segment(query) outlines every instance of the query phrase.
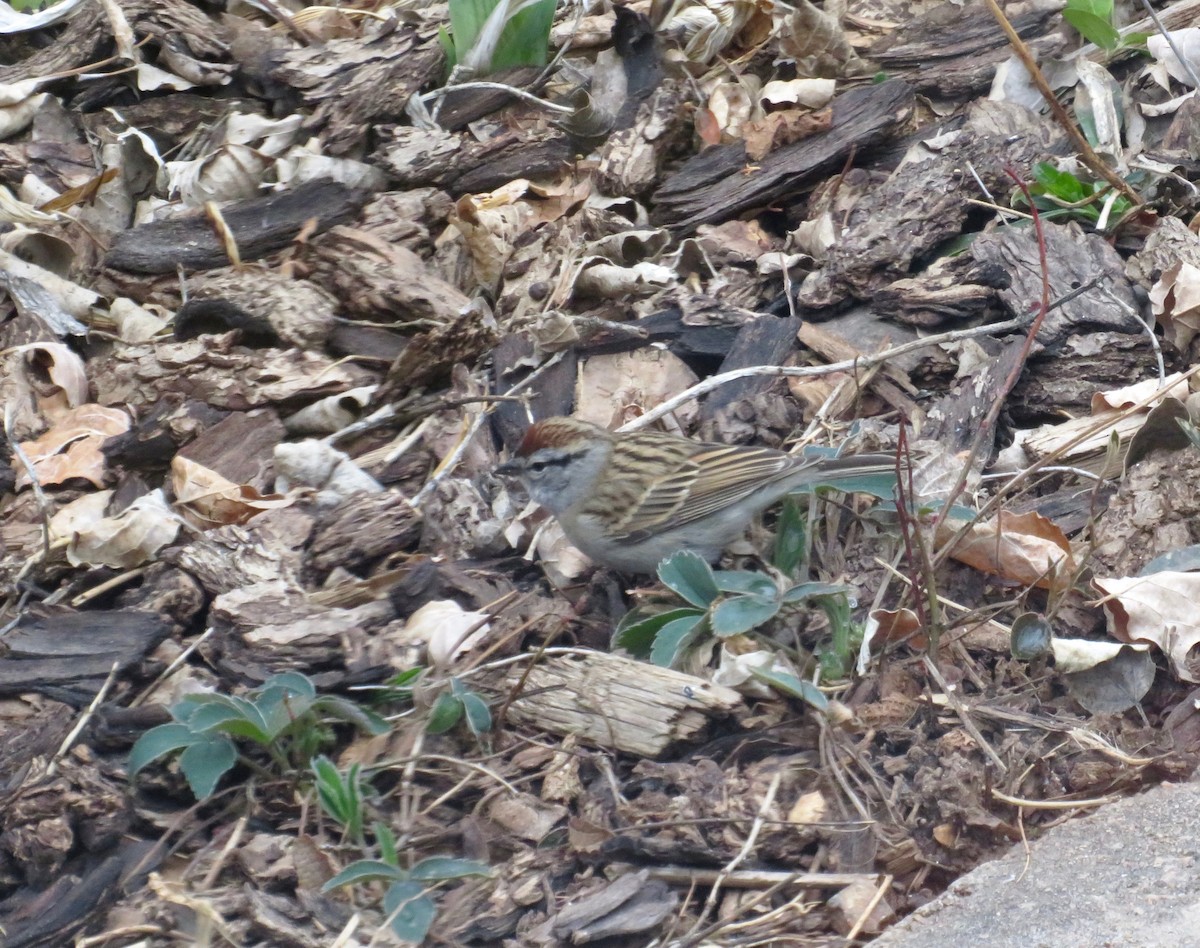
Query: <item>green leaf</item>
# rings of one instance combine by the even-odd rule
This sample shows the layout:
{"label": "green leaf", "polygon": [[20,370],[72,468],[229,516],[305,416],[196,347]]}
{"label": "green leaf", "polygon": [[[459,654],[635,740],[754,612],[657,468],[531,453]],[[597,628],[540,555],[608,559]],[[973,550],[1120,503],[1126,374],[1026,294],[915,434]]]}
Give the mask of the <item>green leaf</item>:
{"label": "green leaf", "polygon": [[487,704],[476,693],[468,691],[460,696],[468,727],[476,737],[491,730],[492,724],[492,717]]}
{"label": "green leaf", "polygon": [[372,711],[340,695],[324,695],[314,701],[312,706],[313,710],[354,725],[366,733],[376,736],[388,733],[392,728],[384,718]]}
{"label": "green leaf", "polygon": [[425,731],[430,734],[439,734],[448,732],[458,723],[464,712],[463,703],[461,699],[445,691],[438,696],[431,710]]}
{"label": "green leaf", "polygon": [[408,882],[400,882],[391,886],[385,894],[383,907],[389,916],[396,913],[392,920],[392,929],[397,936],[405,940],[418,943],[425,939],[436,913],[436,908],[432,900],[423,893],[423,889],[418,883]]}
{"label": "green leaf", "polygon": [[1038,162],[1034,169],[1034,179],[1044,192],[1057,198],[1065,203],[1076,203],[1091,195],[1091,189],[1085,189],[1084,183],[1070,173],[1059,170],[1055,165],[1049,162]]}
{"label": "green leaf", "polygon": [[403,880],[407,878],[407,874],[396,867],[381,861],[364,859],[353,862],[323,885],[321,891],[328,892],[339,887],[364,882],[378,880]]}
{"label": "green leaf", "polygon": [[719,595],[711,567],[702,557],[692,551],[678,551],[666,558],[658,565],[657,572],[660,580],[685,600],[695,606],[702,609],[707,608]]}
{"label": "green leaf", "polygon": [[383,862],[398,869],[399,861],[395,836],[390,827],[384,823],[376,820],[373,824],[374,834]]}
{"label": "green leaf", "polygon": [[270,737],[261,726],[261,716],[254,714],[254,720],[247,720],[241,709],[222,702],[213,701],[195,709],[187,721],[187,726],[197,734],[217,732],[248,738],[262,744],[269,743]]}
{"label": "green leaf", "polygon": [[655,639],[650,655],[651,662],[662,667],[674,667],[686,650],[699,635],[705,618],[703,614],[692,614],[668,623],[662,627]]}
{"label": "green leaf", "polygon": [[852,591],[849,587],[839,584],[832,584],[817,582],[808,582],[794,585],[783,594],[782,601],[786,603],[796,603],[806,599],[820,596],[839,595],[848,596]]}
{"label": "green leaf", "polygon": [[208,798],[212,793],[221,777],[233,767],[237,758],[236,749],[232,742],[222,737],[215,736],[194,743],[182,752],[179,759],[179,766],[195,796],[199,801]]}
{"label": "green leaf", "polygon": [[1119,32],[1112,24],[1109,18],[1104,18],[1091,13],[1078,10],[1063,9],[1063,18],[1087,40],[1106,50],[1114,49],[1121,44],[1121,37]]}
{"label": "green leaf", "polygon": [[823,712],[828,710],[829,704],[828,700],[825,696],[816,686],[809,682],[801,680],[791,674],[753,667],[750,674],[784,694],[804,701],[818,710]]}
{"label": "green leaf", "polygon": [[447,857],[436,856],[424,859],[414,865],[410,873],[410,879],[421,881],[431,882],[475,876],[488,876],[492,873],[488,866],[477,861]]}
{"label": "green leaf", "polygon": [[312,699],[317,696],[316,688],[313,682],[306,676],[298,672],[283,672],[273,676],[263,683],[256,691],[259,697],[265,697],[270,693],[277,690],[286,694],[304,697]]}
{"label": "green leaf", "polygon": [[778,592],[775,582],[769,577],[759,572],[747,571],[714,571],[713,574],[716,585],[722,592],[750,594],[765,598],[774,598]]}
{"label": "green leaf", "polygon": [[807,528],[803,505],[794,497],[786,497],[781,507],[777,521],[774,548],[772,559],[773,565],[786,575],[791,576],[796,574],[803,562],[807,544]]}
{"label": "green leaf", "polygon": [[635,609],[626,614],[619,622],[613,635],[612,644],[614,648],[622,648],[639,658],[647,657],[660,630],[669,623],[688,616],[702,618],[705,612],[689,607],[685,607],[647,614],[644,609]]}
{"label": "green leaf", "polygon": [[768,600],[753,596],[736,596],[722,601],[713,609],[710,620],[714,634],[721,638],[725,638],[743,633],[763,624],[775,616],[779,610],[781,604],[775,600]]}
{"label": "green leaf", "polygon": [[142,734],[132,747],[127,764],[127,772],[131,779],[139,772],[151,763],[171,753],[185,749],[201,738],[196,735],[184,724],[169,723],[154,727]]}

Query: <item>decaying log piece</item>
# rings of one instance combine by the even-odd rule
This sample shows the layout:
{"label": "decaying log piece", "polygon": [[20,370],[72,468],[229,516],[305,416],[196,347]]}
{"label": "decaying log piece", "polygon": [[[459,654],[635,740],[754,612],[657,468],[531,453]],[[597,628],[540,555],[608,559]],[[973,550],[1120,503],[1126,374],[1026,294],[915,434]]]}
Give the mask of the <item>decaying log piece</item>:
{"label": "decaying log piece", "polygon": [[411,95],[440,76],[445,58],[434,29],[392,20],[380,26],[373,36],[333,39],[305,48],[272,51],[267,71],[273,80],[301,96],[305,105],[315,110],[309,125],[323,129],[324,146],[330,154],[344,155],[358,148],[376,123],[397,120],[403,113]]}
{"label": "decaying log piece", "polygon": [[[305,184],[291,190],[234,203],[223,209],[222,216],[234,237],[242,261],[256,259],[283,248],[315,219],[317,233],[353,219],[371,196],[368,192],[350,188],[338,182],[323,180]],[[204,213],[183,218],[151,222],[118,234],[105,258],[105,265],[114,269],[151,274],[174,273],[179,266],[187,270],[204,270],[227,266],[230,262],[224,246],[212,221]]]}
{"label": "decaying log piece", "polygon": [[971,254],[975,259],[1005,269],[1011,280],[1011,286],[1000,293],[1000,298],[1014,316],[1026,314],[1041,297],[1043,278],[1049,281],[1049,299],[1054,300],[1096,279],[1100,282],[1080,295],[1049,311],[1038,334],[1037,344],[1053,350],[1070,336],[1082,332],[1111,331],[1141,335],[1145,332],[1123,261],[1112,246],[1099,234],[1085,233],[1076,222],[1064,224],[1046,223],[1043,228],[1047,253],[1048,273],[1042,273],[1036,235],[1032,228],[1002,228],[980,236],[972,243]]}
{"label": "decaying log piece", "polygon": [[840,238],[829,250],[824,267],[806,276],[797,297],[801,305],[814,310],[843,304],[849,297],[870,302],[885,285],[910,276],[919,262],[947,240],[960,234],[983,184],[1000,201],[1014,186],[1005,169],[1012,167],[1023,173],[1036,161],[1055,151],[1064,136],[1056,126],[1013,103],[982,101],[971,107],[966,125],[924,160],[912,160],[898,168],[870,197],[848,215]]}
{"label": "decaying log piece", "polygon": [[[801,323],[798,316],[777,317],[764,316],[742,325],[719,371],[724,372],[760,365],[780,365],[791,350]],[[758,376],[738,380],[725,385],[710,394],[701,407],[701,419],[706,421],[715,419],[719,412],[736,402],[764,392],[778,381],[776,377]]]}
{"label": "decaying log piece", "polygon": [[[945,98],[965,97],[986,88],[991,82],[997,66],[1011,55],[1008,40],[981,0],[963,5],[939,4],[875,43],[869,53],[870,59],[889,74],[911,80],[919,91]],[[1049,32],[1059,21],[1057,15],[1063,5],[1057,0],[1029,0],[1025,2],[1003,4],[1007,16],[1020,37],[1030,41]],[[1064,45],[1065,37],[1058,31],[1033,44],[1036,54],[1052,53]]]}
{"label": "decaying log piece", "polygon": [[482,141],[467,136],[438,129],[422,129],[409,126],[392,126],[376,129],[381,142],[372,160],[387,172],[396,187],[406,189],[431,185],[456,195],[488,191],[517,177],[532,178],[541,175],[558,175],[575,154],[567,134],[551,128],[504,131]]}
{"label": "decaying log piece", "polygon": [[657,190],[653,196],[655,221],[689,232],[701,224],[726,220],[752,208],[764,206],[803,187],[818,174],[843,163],[852,149],[863,149],[886,137],[910,117],[914,101],[912,87],[903,81],[893,80],[879,84],[851,89],[832,101],[833,121],[830,128],[772,152],[755,164],[749,161],[743,143],[711,148],[690,159]]}
{"label": "decaying log piece", "polygon": [[[678,671],[663,668],[613,654],[593,653],[582,656],[554,656],[536,666],[525,679],[523,689],[508,707],[507,717],[514,723],[563,735],[573,734],[598,745],[645,757],[655,757],[677,743],[699,737],[709,722],[744,709],[742,698],[736,691]],[[524,669],[511,670],[503,686],[507,691],[517,687]]]}
{"label": "decaying log piece", "polygon": [[71,613],[26,617],[4,636],[5,654],[0,660],[0,694],[7,695],[55,689],[56,693],[77,689],[90,695],[96,691],[116,664],[119,670],[138,662],[156,645],[171,633],[173,624],[157,614],[135,610],[116,610],[103,612]]}

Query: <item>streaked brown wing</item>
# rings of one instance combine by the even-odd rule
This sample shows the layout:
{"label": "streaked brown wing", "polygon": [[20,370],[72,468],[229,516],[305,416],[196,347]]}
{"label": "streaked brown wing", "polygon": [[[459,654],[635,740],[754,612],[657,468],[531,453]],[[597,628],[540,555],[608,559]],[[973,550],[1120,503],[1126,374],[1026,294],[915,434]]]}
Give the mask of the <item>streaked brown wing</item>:
{"label": "streaked brown wing", "polygon": [[619,527],[628,536],[644,532],[657,532],[682,526],[705,517],[742,500],[782,474],[793,471],[797,465],[794,459],[773,450],[753,447],[695,444],[694,449],[673,473],[655,482]]}

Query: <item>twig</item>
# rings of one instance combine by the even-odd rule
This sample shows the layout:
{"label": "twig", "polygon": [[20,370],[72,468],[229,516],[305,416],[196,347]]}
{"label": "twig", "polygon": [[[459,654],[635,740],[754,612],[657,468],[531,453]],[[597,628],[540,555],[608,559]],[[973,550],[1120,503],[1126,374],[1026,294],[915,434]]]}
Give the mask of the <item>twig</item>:
{"label": "twig", "polygon": [[64,739],[46,771],[47,778],[54,776],[59,761],[70,749],[104,699],[115,680],[119,667],[119,663],[114,661],[107,678],[86,710],[69,733]]}
{"label": "twig", "polygon": [[695,932],[715,908],[722,887],[725,881],[749,854],[755,843],[764,825],[765,816],[773,804],[782,780],[784,768],[780,767],[775,772],[764,796],[754,821],[741,849],[720,871],[713,881],[710,891],[700,912],[696,924],[684,939],[685,943]]}
{"label": "twig", "polygon": [[1143,6],[1156,28],[1166,41],[1177,60],[1188,74],[1193,89],[1200,89],[1200,80],[1190,58],[1184,55],[1173,38],[1171,32],[1167,30],[1156,12],[1147,0],[1141,0]]}
{"label": "twig", "polygon": [[1046,102],[1055,118],[1064,129],[1079,152],[1082,161],[1095,173],[1119,191],[1136,207],[1145,204],[1139,195],[1119,176],[1113,172],[1097,154],[1072,120],[1050,87],[1027,46],[1017,33],[996,0],[983,0],[1005,34],[1014,51]]}
{"label": "twig", "polygon": [[879,882],[876,892],[870,901],[864,908],[856,922],[844,937],[847,944],[852,943],[857,939],[859,933],[869,920],[876,907],[892,885],[894,877],[888,874]]}
{"label": "twig", "polygon": [[924,655],[923,660],[926,670],[938,685],[957,714],[965,729],[975,741],[979,747],[992,761],[1001,773],[1007,773],[1007,767],[997,753],[985,739],[974,723],[965,707],[954,693],[929,655]]}
{"label": "twig", "polygon": [[48,562],[51,550],[49,524],[48,502],[39,482],[33,465],[17,440],[12,436],[12,403],[5,405],[3,424],[5,437],[9,444],[14,456],[19,460],[27,475],[38,507],[42,528],[44,561]]}
{"label": "twig", "polygon": [[540,98],[517,87],[502,83],[489,81],[469,81],[445,86],[424,94],[420,98],[422,102],[438,100],[453,92],[461,90],[497,90],[506,92],[513,96],[526,102],[544,109],[561,114],[572,114],[577,110],[572,106],[562,106]]}

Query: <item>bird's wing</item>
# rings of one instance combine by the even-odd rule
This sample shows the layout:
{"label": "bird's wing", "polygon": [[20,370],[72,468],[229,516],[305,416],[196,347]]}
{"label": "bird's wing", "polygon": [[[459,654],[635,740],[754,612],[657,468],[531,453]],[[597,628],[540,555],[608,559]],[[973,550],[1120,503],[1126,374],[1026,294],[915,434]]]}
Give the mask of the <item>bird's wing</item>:
{"label": "bird's wing", "polygon": [[633,537],[683,526],[738,503],[778,477],[791,474],[804,463],[774,450],[754,447],[707,444],[692,444],[680,458],[678,466],[670,473],[656,480],[635,503],[629,505],[628,513],[616,527],[624,536]]}

